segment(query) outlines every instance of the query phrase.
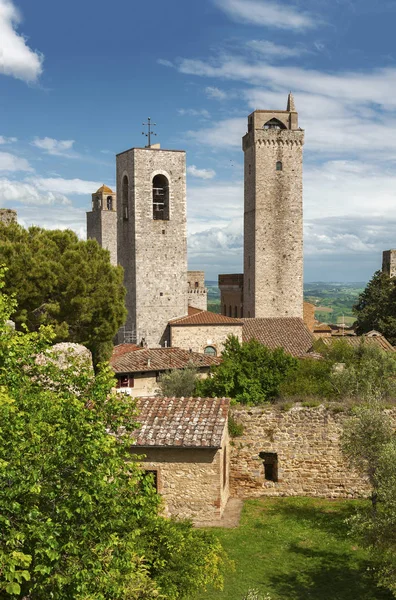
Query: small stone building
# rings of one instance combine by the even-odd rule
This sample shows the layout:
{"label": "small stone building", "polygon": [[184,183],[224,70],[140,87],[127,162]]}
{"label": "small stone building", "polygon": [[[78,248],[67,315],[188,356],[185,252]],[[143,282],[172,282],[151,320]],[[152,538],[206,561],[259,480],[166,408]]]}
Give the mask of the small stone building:
{"label": "small stone building", "polygon": [[178,348],[157,348],[149,349],[130,344],[123,344],[115,347],[110,362],[117,379],[117,389],[134,397],[149,396],[154,396],[159,388],[159,378],[164,372],[173,370],[186,368],[188,365],[192,365],[197,369],[199,377],[207,377],[211,367],[220,363],[221,359],[215,356],[201,354]]}
{"label": "small stone building", "polygon": [[229,400],[213,398],[157,398],[137,400],[140,413],[138,419],[142,427],[135,433],[136,445],[132,450],[138,454],[144,454],[143,468],[154,475],[154,482],[158,491],[165,501],[165,514],[191,519],[197,524],[211,523],[221,518],[229,496],[229,465],[228,422]]}
{"label": "small stone building", "polygon": [[237,337],[242,343],[242,320],[229,317],[208,311],[202,311],[189,307],[189,315],[170,321],[170,337],[172,347],[176,347],[185,349],[194,352],[202,353],[214,356],[220,356],[224,348],[224,343],[230,335]]}

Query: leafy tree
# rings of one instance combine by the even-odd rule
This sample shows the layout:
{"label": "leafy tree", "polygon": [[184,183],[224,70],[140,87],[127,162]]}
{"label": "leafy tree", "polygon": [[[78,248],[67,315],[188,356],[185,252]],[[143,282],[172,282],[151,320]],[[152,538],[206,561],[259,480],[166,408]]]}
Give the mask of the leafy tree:
{"label": "leafy tree", "polygon": [[159,516],[160,498],[155,492],[149,477],[145,476],[135,456],[131,454],[132,433],[136,428],[135,404],[121,395],[112,395],[110,391],[114,381],[109,369],[100,368],[93,378],[92,370],[74,362],[73,357],[65,366],[54,360],[37,361],[36,355],[45,351],[54,336],[50,327],[41,328],[39,332],[26,333],[15,331],[4,323],[16,307],[0,290],[0,599],[59,600],[150,600],[156,598],[175,600],[189,597],[198,589],[210,583],[220,585],[223,555],[219,542],[208,533],[194,529],[190,523],[167,520]]}
{"label": "leafy tree", "polygon": [[37,331],[41,324],[52,324],[56,333],[56,341],[69,341],[83,344],[91,350],[95,365],[111,356],[112,340],[125,319],[126,313],[124,304],[125,292],[122,268],[111,266],[108,252],[100,247],[95,240],[80,241],[72,231],[45,230],[37,227],[32,227],[27,230],[17,224],[5,225],[0,223],[0,262],[8,267],[6,274],[6,288],[8,293],[14,294],[17,300],[17,307],[13,314],[18,329],[25,325],[32,331]]}
{"label": "leafy tree", "polygon": [[196,385],[196,381],[198,372],[194,365],[190,364],[185,369],[173,369],[162,374],[159,379],[159,388],[157,395],[168,397],[190,397],[194,395]]}
{"label": "leafy tree", "polygon": [[351,522],[353,531],[369,549],[376,564],[376,575],[380,584],[391,590],[396,598],[396,437],[389,418],[378,402],[372,400],[370,403],[356,408],[354,417],[345,423],[342,439],[342,449],[349,462],[363,475],[367,476],[372,487],[371,498],[372,502],[371,509],[361,510]]}
{"label": "leafy tree", "polygon": [[197,382],[197,392],[202,396],[226,396],[244,404],[257,405],[272,400],[278,395],[280,386],[290,372],[297,368],[297,359],[285,353],[283,349],[279,348],[271,350],[255,340],[241,344],[236,336],[230,336],[225,343],[221,364],[212,368],[211,377]]}
{"label": "leafy tree", "polygon": [[396,280],[378,270],[360,295],[357,304],[353,307],[353,311],[357,317],[356,324],[356,329],[357,333],[362,334],[374,329],[380,331],[394,346],[396,343]]}
{"label": "leafy tree", "polygon": [[335,396],[335,389],[331,382],[332,363],[328,360],[318,360],[307,358],[298,360],[298,364],[296,369],[291,371],[286,379],[280,386],[280,395],[283,397],[293,397],[297,399],[301,399],[313,397],[318,397],[322,399],[327,399]]}

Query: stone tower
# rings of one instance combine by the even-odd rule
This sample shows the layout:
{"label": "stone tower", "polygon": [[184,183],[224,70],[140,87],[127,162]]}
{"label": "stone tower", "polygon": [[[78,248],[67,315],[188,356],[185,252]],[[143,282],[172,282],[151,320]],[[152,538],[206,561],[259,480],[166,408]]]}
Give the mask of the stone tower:
{"label": "stone tower", "polygon": [[109,187],[104,185],[92,194],[92,210],[87,213],[87,239],[97,239],[100,246],[110,251],[110,263],[117,266],[117,218],[116,195]]}
{"label": "stone tower", "polygon": [[382,272],[392,278],[396,276],[396,252],[395,248],[387,251],[383,251]]}
{"label": "stone tower", "polygon": [[0,221],[4,224],[8,225],[12,223],[17,223],[17,211],[12,209],[0,209]]}
{"label": "stone tower", "polygon": [[293,95],[289,94],[286,111],[256,110],[248,118],[248,132],[243,138],[244,166],[244,317],[303,317],[303,222],[302,173],[304,132],[298,126],[298,114],[295,109]]}
{"label": "stone tower", "polygon": [[207,304],[208,290],[205,285],[205,280],[204,271],[187,271],[188,287],[188,305],[194,308],[202,310],[207,311]]}
{"label": "stone tower", "polygon": [[184,151],[162,149],[157,145],[143,148],[133,148],[116,156],[117,169],[118,210],[118,262],[124,269],[124,281],[127,291],[126,304],[128,315],[124,330],[119,337],[119,342],[128,341],[146,344],[150,347],[169,344],[169,332],[168,321],[188,314],[187,288],[186,183],[186,159]]}

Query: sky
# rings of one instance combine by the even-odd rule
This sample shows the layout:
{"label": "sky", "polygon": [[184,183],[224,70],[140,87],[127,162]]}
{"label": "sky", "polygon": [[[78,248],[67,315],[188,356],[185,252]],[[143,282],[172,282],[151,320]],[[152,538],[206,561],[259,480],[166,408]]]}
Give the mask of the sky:
{"label": "sky", "polygon": [[304,163],[304,213],[305,281],[367,281],[381,265],[381,250],[396,248],[396,49],[394,34],[396,23],[396,0],[304,0],[292,2],[269,0],[74,0],[0,0],[0,206],[17,210],[20,224],[75,230],[82,239],[86,237],[86,211],[90,209],[91,195],[103,183],[115,188],[115,154],[134,146],[144,146],[143,125],[149,115],[157,125],[155,142],[168,149],[184,149],[187,153],[188,250],[189,268],[205,270],[207,279],[216,280],[218,273],[242,272],[243,156],[240,139],[246,131],[248,114],[256,109],[286,110],[287,93],[293,91],[301,125],[305,132]]}

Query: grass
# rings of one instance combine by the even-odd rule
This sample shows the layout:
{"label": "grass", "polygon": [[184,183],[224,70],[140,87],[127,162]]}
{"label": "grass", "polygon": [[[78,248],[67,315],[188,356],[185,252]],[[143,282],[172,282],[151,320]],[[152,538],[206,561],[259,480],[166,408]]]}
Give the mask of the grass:
{"label": "grass", "polygon": [[361,501],[344,500],[338,501],[304,498],[246,500],[239,527],[235,529],[219,529],[215,530],[229,556],[235,562],[235,571],[227,574],[224,591],[209,590],[193,598],[196,600],[241,600],[250,588],[258,590],[264,595],[268,592],[272,600],[392,600],[392,594],[377,587],[372,577],[371,566],[367,555],[348,534],[348,526],[344,520],[354,514]]}

